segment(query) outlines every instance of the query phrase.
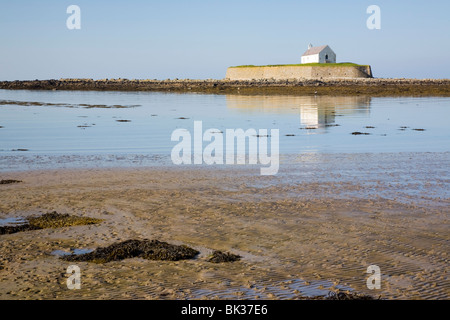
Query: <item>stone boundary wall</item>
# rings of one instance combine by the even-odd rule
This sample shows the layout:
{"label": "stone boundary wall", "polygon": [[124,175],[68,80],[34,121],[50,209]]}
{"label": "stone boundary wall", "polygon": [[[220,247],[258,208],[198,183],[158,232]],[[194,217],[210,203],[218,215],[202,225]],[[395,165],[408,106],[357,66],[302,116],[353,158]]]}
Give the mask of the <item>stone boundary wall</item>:
{"label": "stone boundary wall", "polygon": [[227,69],[226,79],[233,80],[259,80],[264,79],[283,80],[298,79],[296,80],[309,79],[338,79],[361,78],[372,78],[371,66],[335,66],[331,67],[323,66],[271,66],[269,67],[231,67]]}

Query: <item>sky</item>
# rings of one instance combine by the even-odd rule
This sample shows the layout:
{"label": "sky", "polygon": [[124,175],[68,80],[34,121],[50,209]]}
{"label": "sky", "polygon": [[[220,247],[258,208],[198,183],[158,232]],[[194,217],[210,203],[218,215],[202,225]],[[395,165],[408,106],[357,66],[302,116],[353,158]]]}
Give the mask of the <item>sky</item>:
{"label": "sky", "polygon": [[[223,79],[228,66],[242,65],[297,64],[310,42],[315,46],[327,44],[336,52],[338,62],[351,62],[371,65],[374,76],[381,78],[450,78],[450,0],[415,1],[347,0],[296,1],[286,0],[271,1],[263,0],[149,0],[145,1],[87,0],[35,0],[0,1],[0,80],[24,80],[69,78],[186,79]],[[71,15],[66,12],[70,5],[80,6],[81,29],[68,30],[65,22]],[[366,11],[370,5],[377,5],[381,10],[381,29],[368,29],[366,22],[370,16]]]}

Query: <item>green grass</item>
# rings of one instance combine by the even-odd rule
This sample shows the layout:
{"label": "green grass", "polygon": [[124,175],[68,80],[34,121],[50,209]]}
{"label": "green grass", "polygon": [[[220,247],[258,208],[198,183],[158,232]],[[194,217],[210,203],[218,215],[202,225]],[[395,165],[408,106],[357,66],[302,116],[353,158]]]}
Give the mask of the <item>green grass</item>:
{"label": "green grass", "polygon": [[268,65],[259,66],[251,65],[233,66],[230,68],[239,68],[260,67],[273,67],[292,66],[306,66],[327,67],[338,67],[359,66],[368,66],[366,65],[361,65],[353,63],[347,62],[343,62],[345,63],[316,63],[298,64]]}

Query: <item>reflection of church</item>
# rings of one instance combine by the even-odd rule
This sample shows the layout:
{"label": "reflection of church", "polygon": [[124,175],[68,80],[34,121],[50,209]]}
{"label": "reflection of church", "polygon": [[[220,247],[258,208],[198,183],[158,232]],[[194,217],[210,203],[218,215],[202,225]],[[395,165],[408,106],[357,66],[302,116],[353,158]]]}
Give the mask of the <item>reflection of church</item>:
{"label": "reflection of church", "polygon": [[268,96],[254,96],[232,95],[226,95],[228,109],[236,109],[248,113],[273,113],[278,114],[299,113],[300,117],[300,124],[305,128],[319,128],[334,125],[336,116],[345,116],[346,114],[369,113],[371,98],[363,96]]}

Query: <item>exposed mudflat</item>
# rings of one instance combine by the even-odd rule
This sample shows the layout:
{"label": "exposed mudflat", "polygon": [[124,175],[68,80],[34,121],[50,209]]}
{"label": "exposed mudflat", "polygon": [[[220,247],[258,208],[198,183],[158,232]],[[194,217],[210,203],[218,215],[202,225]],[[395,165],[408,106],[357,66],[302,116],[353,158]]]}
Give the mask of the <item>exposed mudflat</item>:
{"label": "exposed mudflat", "polygon": [[[316,162],[306,159],[295,167],[283,166],[279,176],[263,177],[244,167],[195,167],[169,168],[52,170],[2,173],[2,179],[20,179],[22,183],[1,186],[0,218],[26,217],[54,210],[103,220],[102,224],[35,230],[0,236],[0,299],[191,299],[195,298],[254,299],[297,299],[327,294],[332,289],[390,299],[450,299],[448,251],[450,240],[448,230],[449,207],[448,186],[449,179],[448,166],[449,154],[445,154],[367,155],[352,156],[320,155]],[[76,249],[105,247],[131,239],[155,239],[175,245],[185,245],[199,252],[193,259],[174,261],[152,261],[142,256],[100,264],[78,261],[65,261],[52,253],[58,250],[74,253]],[[72,263],[81,268],[81,290],[68,290],[66,269]],[[366,286],[368,265],[379,265],[382,274],[380,290],[369,290]],[[239,260],[228,263],[213,263],[209,261],[215,250],[241,256]]]}

